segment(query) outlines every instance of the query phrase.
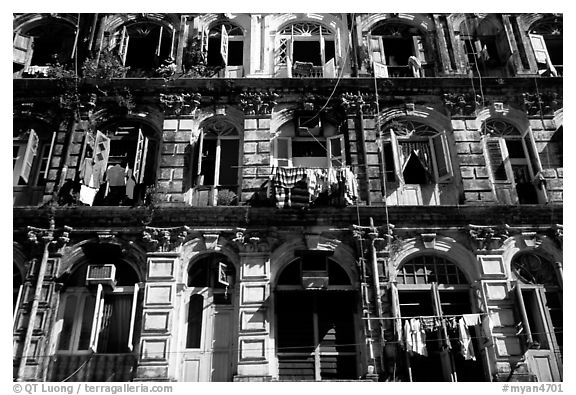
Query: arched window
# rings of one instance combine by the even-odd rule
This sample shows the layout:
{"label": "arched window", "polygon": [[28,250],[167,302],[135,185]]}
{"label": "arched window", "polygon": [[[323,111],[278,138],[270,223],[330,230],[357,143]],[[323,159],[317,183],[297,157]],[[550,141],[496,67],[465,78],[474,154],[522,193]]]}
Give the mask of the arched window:
{"label": "arched window", "polygon": [[555,15],[546,17],[536,23],[530,28],[529,33],[538,68],[540,74],[551,76],[561,76],[563,73],[563,50],[562,46],[563,40],[563,18],[559,15]]}
{"label": "arched window", "polygon": [[72,58],[75,35],[75,28],[70,24],[57,19],[48,18],[37,24],[14,34],[13,73],[19,73],[23,76],[47,76],[48,66],[58,63],[63,65],[69,62]]}
{"label": "arched window", "polygon": [[390,121],[382,129],[384,137],[382,143],[386,182],[398,182],[408,184],[432,184],[449,181],[453,173],[445,132],[439,132],[425,124],[404,119]]}
{"label": "arched window", "polygon": [[158,146],[154,130],[146,124],[135,121],[122,121],[100,126],[99,130],[94,134],[87,134],[86,143],[79,171],[81,187],[79,199],[81,203],[89,205],[131,205],[144,200],[146,191],[146,187],[154,184],[156,177],[156,161]]}
{"label": "arched window", "polygon": [[276,330],[276,347],[279,366],[279,379],[284,381],[299,380],[314,380],[351,379],[356,378],[357,366],[357,355],[355,323],[356,303],[356,293],[351,284],[350,278],[344,269],[329,257],[330,251],[303,251],[296,253],[299,257],[285,267],[279,275],[276,287],[275,298]]}
{"label": "arched window", "polygon": [[[413,381],[454,381],[456,376],[458,381],[486,381],[480,359],[478,337],[481,321],[480,315],[476,314],[468,279],[455,262],[443,256],[424,254],[410,259],[400,265],[396,274],[396,284],[393,283],[391,294],[397,313],[396,330],[401,332],[400,338],[410,337],[408,329],[425,333],[425,341],[419,345],[418,351],[412,352],[407,350],[407,365],[399,370]],[[461,320],[472,341],[465,353],[459,343],[460,335],[458,330]],[[474,322],[464,322],[464,315],[475,318]]]}
{"label": "arched window", "polygon": [[372,28],[365,38],[372,63],[374,73],[376,77],[418,77],[431,76],[433,69],[427,66],[430,62],[425,37],[418,28],[399,22],[392,22],[388,21],[379,24]]}
{"label": "arched window", "polygon": [[552,262],[540,255],[528,252],[516,254],[511,263],[511,269],[518,281],[516,289],[518,308],[522,321],[522,335],[526,349],[533,349],[557,351],[562,359],[563,341],[563,305],[562,292],[556,271]]}
{"label": "arched window", "polygon": [[523,136],[515,126],[503,120],[495,119],[490,119],[485,121],[482,127],[484,135],[485,152],[490,169],[493,182],[497,189],[513,182],[517,198],[505,203],[535,204],[539,202],[540,198],[534,182],[536,175],[540,172],[541,166],[539,158],[536,153],[534,140],[530,131]]}
{"label": "arched window", "polygon": [[227,78],[238,77],[243,77],[244,51],[244,37],[242,28],[226,21],[212,25],[211,30],[202,32],[202,48],[207,66],[212,67],[224,66],[225,73],[220,76]]}
{"label": "arched window", "polygon": [[161,24],[149,21],[140,21],[122,26],[112,34],[109,40],[108,50],[112,51],[118,54],[124,66],[130,67],[127,76],[132,77],[149,76],[151,71],[162,65],[162,62],[172,57],[173,33],[172,29]]}
{"label": "arched window", "polygon": [[193,164],[193,180],[195,186],[191,204],[197,206],[234,205],[238,204],[238,192],[240,170],[238,166],[239,162],[240,142],[238,130],[231,122],[220,116],[216,116],[204,121],[201,125],[202,130],[195,144],[195,158]]}
{"label": "arched window", "polygon": [[319,77],[332,78],[336,76],[336,53],[338,34],[336,34],[321,24],[316,22],[298,22],[286,26],[278,32],[275,53],[275,74],[281,76],[281,72],[285,72],[287,77]]}

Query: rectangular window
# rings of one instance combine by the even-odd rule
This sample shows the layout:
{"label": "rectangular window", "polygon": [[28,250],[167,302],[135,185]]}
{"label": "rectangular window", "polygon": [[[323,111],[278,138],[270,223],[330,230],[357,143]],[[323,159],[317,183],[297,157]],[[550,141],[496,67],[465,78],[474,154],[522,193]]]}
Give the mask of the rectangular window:
{"label": "rectangular window", "polygon": [[386,182],[396,182],[394,159],[394,154],[392,144],[390,141],[385,141],[382,146],[384,159],[385,177]]}

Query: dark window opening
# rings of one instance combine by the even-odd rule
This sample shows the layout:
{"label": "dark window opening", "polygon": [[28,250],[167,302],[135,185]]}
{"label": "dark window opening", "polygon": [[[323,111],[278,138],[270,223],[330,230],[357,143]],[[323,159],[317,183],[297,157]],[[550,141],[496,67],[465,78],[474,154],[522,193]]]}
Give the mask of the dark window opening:
{"label": "dark window opening", "polygon": [[523,145],[521,140],[515,140],[507,139],[506,141],[505,139],[507,149],[508,149],[509,156],[511,159],[518,158],[524,159],[526,157]]}
{"label": "dark window opening", "polygon": [[188,321],[186,343],[186,348],[201,348],[201,339],[204,299],[202,295],[195,294],[197,295],[191,295],[189,300],[188,317]]}
{"label": "dark window opening", "polygon": [[[151,70],[160,66],[163,60],[171,56],[171,32],[157,25],[148,25],[138,24],[128,27],[128,33],[129,37],[125,65],[130,67],[129,75],[133,75],[144,70]],[[158,54],[158,46],[160,46],[160,50]]]}
{"label": "dark window opening", "polygon": [[404,180],[406,184],[428,184],[428,178],[426,174],[426,170],[419,158],[415,154],[411,153],[410,158],[405,166],[403,173]]}
{"label": "dark window opening", "polygon": [[523,289],[521,292],[531,333],[533,342],[537,342],[539,349],[550,349],[547,338],[546,333],[548,329],[541,317],[541,313],[538,300],[536,294],[536,290],[532,289]]}
{"label": "dark window opening", "polygon": [[219,173],[219,185],[238,185],[238,170],[237,168],[238,164],[239,140],[235,139],[236,140],[221,140],[221,153]]}
{"label": "dark window opening", "polygon": [[543,169],[552,169],[559,168],[563,167],[563,127],[560,127],[553,135],[549,141],[545,145],[539,155]]}
{"label": "dark window opening", "polygon": [[383,38],[383,43],[385,52],[386,60],[387,65],[392,66],[404,66],[408,64],[408,58],[413,55],[413,41],[409,38],[397,38],[393,39],[389,38]]}
{"label": "dark window opening", "polygon": [[325,43],[325,61],[326,63],[332,59],[335,59],[335,42],[330,40],[326,40]]}
{"label": "dark window opening", "polygon": [[221,44],[221,40],[219,36],[217,37],[210,37],[208,40],[207,66],[224,66],[224,61],[221,54],[220,50]]}
{"label": "dark window opening", "polygon": [[293,41],[293,55],[294,61],[305,62],[311,63],[316,66],[321,66],[322,64],[321,60],[320,43],[319,41]]}
{"label": "dark window opening", "polygon": [[229,41],[228,46],[228,66],[243,66],[243,41]]}
{"label": "dark window opening", "polygon": [[[227,288],[219,279],[220,272],[222,269],[227,280],[231,287],[235,277],[235,270],[233,264],[229,262],[225,256],[218,254],[204,258],[193,264],[188,273],[188,287],[207,287],[221,289]],[[224,263],[224,267],[220,265]]]}
{"label": "dark window opening", "polygon": [[129,352],[128,343],[130,320],[126,317],[130,317],[132,305],[133,294],[110,294],[104,296],[104,304],[101,329],[98,345],[98,352],[103,353],[124,353]]}
{"label": "dark window opening", "polygon": [[34,37],[33,50],[31,65],[42,66],[50,65],[56,63],[64,64],[71,60],[72,50],[75,37],[74,29],[68,25],[56,22],[48,22],[32,29],[27,32],[27,35]]}
{"label": "dark window opening", "polygon": [[202,174],[204,177],[203,185],[214,185],[214,174],[216,163],[216,149],[217,141],[213,139],[205,139],[203,143],[202,164]]}
{"label": "dark window opening", "polygon": [[293,140],[292,143],[292,157],[326,157],[327,153],[326,142],[310,141],[303,141]]}

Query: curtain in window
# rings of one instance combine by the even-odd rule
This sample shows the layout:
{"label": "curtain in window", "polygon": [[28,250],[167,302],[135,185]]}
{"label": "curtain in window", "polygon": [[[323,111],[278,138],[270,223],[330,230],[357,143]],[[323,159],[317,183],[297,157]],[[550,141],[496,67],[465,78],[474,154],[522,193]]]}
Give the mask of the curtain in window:
{"label": "curtain in window", "polygon": [[122,294],[111,297],[105,301],[104,311],[102,319],[102,324],[99,342],[99,352],[108,353],[120,353],[128,351],[128,343],[131,307],[133,294]]}

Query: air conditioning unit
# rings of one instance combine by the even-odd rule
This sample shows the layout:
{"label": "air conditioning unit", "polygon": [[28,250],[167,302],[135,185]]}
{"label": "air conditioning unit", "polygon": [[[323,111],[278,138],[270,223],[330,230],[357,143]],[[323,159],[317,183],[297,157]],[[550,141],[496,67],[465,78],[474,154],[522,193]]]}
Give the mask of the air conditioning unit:
{"label": "air conditioning unit", "polygon": [[114,287],[116,283],[115,279],[116,269],[115,265],[111,264],[105,264],[101,265],[88,265],[86,279],[86,285],[101,284],[108,285]]}

